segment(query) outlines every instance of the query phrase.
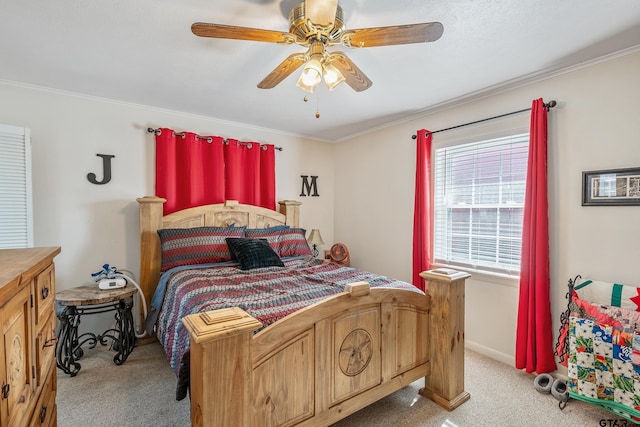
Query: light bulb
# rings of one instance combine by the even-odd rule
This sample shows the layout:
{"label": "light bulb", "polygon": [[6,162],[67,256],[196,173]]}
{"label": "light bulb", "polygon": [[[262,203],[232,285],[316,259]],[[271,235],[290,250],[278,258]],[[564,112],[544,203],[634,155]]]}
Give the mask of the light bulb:
{"label": "light bulb", "polygon": [[318,84],[321,78],[321,76],[317,69],[311,68],[307,68],[303,70],[301,78],[302,78],[302,82],[306,85],[310,86],[314,86]]}
{"label": "light bulb", "polygon": [[315,58],[313,58],[308,61],[303,70],[296,84],[299,87],[308,92],[313,92],[314,87],[320,83],[322,79],[322,66],[319,60]]}
{"label": "light bulb", "polygon": [[324,72],[323,74],[325,83],[330,90],[334,89],[340,84],[345,81],[345,79],[341,72],[335,67],[330,64],[325,64],[324,68]]}

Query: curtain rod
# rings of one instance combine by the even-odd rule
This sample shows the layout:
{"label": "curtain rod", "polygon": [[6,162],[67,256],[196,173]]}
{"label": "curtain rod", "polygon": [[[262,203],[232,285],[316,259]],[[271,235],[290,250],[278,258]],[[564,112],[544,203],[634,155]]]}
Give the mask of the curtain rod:
{"label": "curtain rod", "polygon": [[[524,109],[507,113],[491,117],[475,121],[454,126],[426,133],[426,135],[433,134],[463,127],[470,125],[479,123],[503,117],[520,113],[531,110],[531,108]],[[554,100],[552,100],[548,103],[543,104],[547,111],[551,108],[555,107],[558,103]],[[412,135],[412,139],[416,139],[417,137],[416,135]]]}
{"label": "curtain rod", "polygon": [[[155,129],[150,127],[146,129],[148,133],[154,133],[158,136],[161,132],[161,129]],[[212,138],[210,137],[202,137],[198,135],[196,135],[197,140],[198,139],[203,139],[209,141],[207,142],[212,142]],[[241,145],[249,146],[249,147],[253,144],[250,142],[245,142],[239,141],[238,143]],[[174,131],[174,136],[179,136],[184,137],[184,133],[179,133]],[[281,147],[274,146],[274,149],[279,151],[283,151],[283,148]],[[228,145],[228,140],[224,137],[223,142]],[[265,149],[267,147],[262,144],[259,145]]]}

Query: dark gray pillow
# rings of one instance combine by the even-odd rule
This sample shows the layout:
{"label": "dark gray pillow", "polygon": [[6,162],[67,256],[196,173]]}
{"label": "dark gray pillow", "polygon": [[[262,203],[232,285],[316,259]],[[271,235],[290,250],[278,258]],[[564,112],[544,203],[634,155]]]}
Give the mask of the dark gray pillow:
{"label": "dark gray pillow", "polygon": [[231,253],[234,254],[239,263],[242,270],[249,270],[257,268],[268,267],[273,266],[284,267],[283,262],[274,250],[270,247],[268,242],[262,239],[240,238],[226,238],[226,242]]}

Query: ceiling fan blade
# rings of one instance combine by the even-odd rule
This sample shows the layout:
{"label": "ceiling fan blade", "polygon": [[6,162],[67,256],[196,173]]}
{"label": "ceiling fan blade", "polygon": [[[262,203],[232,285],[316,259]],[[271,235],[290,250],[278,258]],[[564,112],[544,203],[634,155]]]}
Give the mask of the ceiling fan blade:
{"label": "ceiling fan blade", "polygon": [[258,88],[265,89],[273,88],[306,62],[305,55],[301,53],[293,54],[288,57],[280,64],[266,77],[258,84]]}
{"label": "ceiling fan blade", "polygon": [[243,40],[268,42],[287,44],[295,43],[296,39],[294,35],[290,33],[277,31],[251,28],[198,22],[191,25],[191,30],[196,36],[205,37]]}
{"label": "ceiling fan blade", "polygon": [[329,57],[328,62],[339,70],[345,78],[345,82],[356,91],[360,92],[365,90],[372,86],[372,81],[342,52],[333,52]]}
{"label": "ceiling fan blade", "polygon": [[327,26],[335,21],[336,13],[338,4],[338,0],[305,0],[305,17],[317,26]]}
{"label": "ceiling fan blade", "polygon": [[357,48],[384,46],[415,43],[432,42],[437,40],[443,35],[443,25],[439,22],[432,22],[428,23],[424,23],[394,26],[359,29],[345,31],[342,36],[342,41],[345,46]]}

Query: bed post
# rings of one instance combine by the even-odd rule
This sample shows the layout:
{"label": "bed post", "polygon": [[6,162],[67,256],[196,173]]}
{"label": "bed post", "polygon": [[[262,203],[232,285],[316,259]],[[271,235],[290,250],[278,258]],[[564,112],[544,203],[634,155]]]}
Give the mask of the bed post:
{"label": "bed post", "polygon": [[437,269],[423,272],[419,275],[425,280],[426,292],[431,298],[430,325],[429,335],[431,344],[430,359],[432,368],[430,373],[425,379],[425,387],[419,392],[446,409],[453,410],[470,398],[470,394],[464,390],[464,328],[465,294],[465,279],[471,276],[466,273],[448,269]]}
{"label": "bed post", "polygon": [[163,205],[166,201],[166,199],[153,196],[147,196],[136,199],[139,204],[140,238],[140,286],[144,294],[147,306],[150,310],[150,303],[157,284],[159,279],[161,258],[160,253],[160,243],[157,231],[162,227],[163,211]]}
{"label": "bed post", "polygon": [[238,307],[234,307],[189,315],[183,318],[182,322],[190,334],[190,371],[191,425],[195,427],[206,426],[230,426],[245,427],[254,425],[254,403],[251,399],[252,376],[251,341],[254,331],[262,326],[260,322]]}
{"label": "bed post", "polygon": [[282,201],[279,201],[280,208],[279,212],[286,216],[286,225],[293,227],[299,227],[299,214],[301,202],[296,201],[292,200],[286,200]]}

